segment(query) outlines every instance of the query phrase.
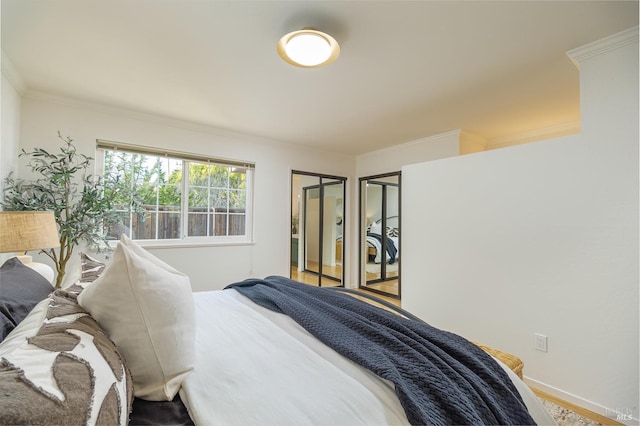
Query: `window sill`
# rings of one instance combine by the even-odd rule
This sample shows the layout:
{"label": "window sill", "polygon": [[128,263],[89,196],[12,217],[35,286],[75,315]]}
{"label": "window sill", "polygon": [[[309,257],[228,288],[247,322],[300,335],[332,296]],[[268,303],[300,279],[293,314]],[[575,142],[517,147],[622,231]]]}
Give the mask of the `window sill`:
{"label": "window sill", "polygon": [[[213,240],[205,238],[187,238],[189,239],[177,240],[133,240],[135,243],[144,248],[153,249],[193,248],[214,247],[230,246],[247,246],[254,245],[255,241],[251,240],[230,238],[228,239],[219,239]],[[109,242],[110,247],[115,248],[118,242],[114,240]]]}

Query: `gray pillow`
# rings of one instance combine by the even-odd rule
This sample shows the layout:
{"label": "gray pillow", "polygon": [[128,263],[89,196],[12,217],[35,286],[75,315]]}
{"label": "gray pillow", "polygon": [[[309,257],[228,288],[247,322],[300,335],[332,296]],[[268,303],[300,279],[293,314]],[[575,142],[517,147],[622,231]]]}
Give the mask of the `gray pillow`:
{"label": "gray pillow", "polygon": [[16,256],[7,260],[0,268],[0,342],[24,319],[37,303],[44,299],[53,291],[53,287],[42,275],[23,264]]}

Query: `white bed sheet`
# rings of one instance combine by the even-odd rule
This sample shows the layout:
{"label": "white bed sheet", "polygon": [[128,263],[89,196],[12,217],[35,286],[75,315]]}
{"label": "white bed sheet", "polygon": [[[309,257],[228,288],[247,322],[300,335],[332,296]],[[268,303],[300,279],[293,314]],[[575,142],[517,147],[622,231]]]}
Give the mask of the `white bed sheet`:
{"label": "white bed sheet", "polygon": [[[392,384],[342,356],[319,341],[286,315],[279,314],[255,304],[234,290],[194,293],[197,326],[195,368],[183,383],[180,395],[196,425],[216,424],[232,425],[336,425],[336,418],[343,425],[395,425],[408,423]],[[508,368],[504,367],[516,384],[535,419],[541,424],[553,424],[553,419],[549,416],[530,390]]]}

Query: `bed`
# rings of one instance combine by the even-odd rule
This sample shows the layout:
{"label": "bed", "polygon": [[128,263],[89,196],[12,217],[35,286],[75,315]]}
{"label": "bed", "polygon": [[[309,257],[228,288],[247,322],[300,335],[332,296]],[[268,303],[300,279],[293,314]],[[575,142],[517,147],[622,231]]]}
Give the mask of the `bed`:
{"label": "bed", "polygon": [[[382,219],[378,219],[367,227],[365,235],[367,261],[377,264],[381,264],[383,250],[382,243],[382,239],[385,238],[386,256],[386,260],[388,264],[394,264],[399,260],[400,252],[399,239],[398,216],[392,216],[387,219],[386,233],[382,233]],[[342,235],[339,235],[336,240],[336,246],[337,260],[341,260],[342,252]]]}
{"label": "bed", "polygon": [[554,424],[528,387],[506,366],[462,337],[436,329],[405,312],[390,313],[336,290],[309,286],[276,276],[233,283],[224,290],[191,293],[188,277],[123,237],[107,267],[83,254],[83,277],[70,287],[52,292],[36,305],[0,344],[0,423],[5,424],[337,424]]}
{"label": "bed", "polygon": [[385,232],[382,231],[382,219],[379,219],[371,224],[367,229],[366,236],[368,259],[378,264],[382,262],[382,256],[383,250],[382,239],[385,238],[386,256],[387,263],[392,264],[399,260],[399,239],[398,216],[387,217],[387,224]]}

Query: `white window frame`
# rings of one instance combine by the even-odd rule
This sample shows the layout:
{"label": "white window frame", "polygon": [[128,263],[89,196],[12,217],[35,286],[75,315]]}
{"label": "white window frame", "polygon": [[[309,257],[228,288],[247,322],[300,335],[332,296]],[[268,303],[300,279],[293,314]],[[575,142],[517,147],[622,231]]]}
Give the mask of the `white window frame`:
{"label": "white window frame", "polygon": [[[154,156],[162,156],[183,161],[182,195],[180,221],[183,237],[179,239],[139,239],[134,241],[139,245],[150,248],[163,248],[242,245],[252,245],[256,243],[253,238],[254,218],[254,184],[255,164],[251,162],[226,159],[183,152],[166,150],[138,145],[134,145],[98,139],[96,143],[96,174],[104,177],[104,151],[107,150]],[[246,188],[245,235],[205,236],[188,236],[188,209],[184,206],[188,206],[189,192],[188,179],[183,178],[189,174],[184,172],[185,168],[189,162],[209,163],[232,166],[238,166],[246,169]],[[109,242],[113,246],[117,245],[117,241]]]}

